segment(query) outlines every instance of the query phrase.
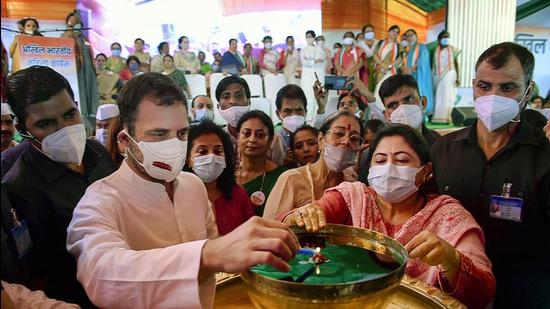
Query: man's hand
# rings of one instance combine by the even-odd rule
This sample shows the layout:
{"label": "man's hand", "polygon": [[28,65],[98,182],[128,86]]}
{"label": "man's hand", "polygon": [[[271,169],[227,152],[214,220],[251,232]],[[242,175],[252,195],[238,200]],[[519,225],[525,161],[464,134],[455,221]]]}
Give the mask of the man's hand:
{"label": "man's hand", "polygon": [[324,91],[323,87],[319,81],[318,80],[313,84],[313,89],[316,100],[318,107],[317,113],[319,114],[323,114],[325,110],[327,103],[328,98],[327,97],[327,93],[328,92]]}
{"label": "man's hand", "polygon": [[201,272],[221,272],[234,273],[246,271],[251,267],[260,264],[267,264],[285,272],[289,271],[290,267],[287,262],[294,257],[300,246],[296,235],[283,223],[278,222],[257,217],[253,217],[230,233],[219,238],[207,241],[203,247],[201,261]]}

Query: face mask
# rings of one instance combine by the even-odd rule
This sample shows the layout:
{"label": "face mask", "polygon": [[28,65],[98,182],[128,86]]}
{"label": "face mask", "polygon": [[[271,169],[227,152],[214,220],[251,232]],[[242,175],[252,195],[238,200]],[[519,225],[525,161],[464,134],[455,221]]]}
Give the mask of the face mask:
{"label": "face mask", "polygon": [[266,49],[271,49],[272,47],[272,43],[265,43],[264,46]]}
{"label": "face mask", "polygon": [[250,106],[248,105],[246,106],[233,106],[227,109],[223,110],[220,109],[219,111],[222,117],[226,120],[229,125],[233,127],[237,127],[237,124],[239,120],[243,115],[249,111],[250,111]]}
{"label": "face mask", "polygon": [[421,168],[417,168],[405,166],[397,166],[390,163],[383,165],[370,166],[368,180],[369,184],[380,197],[391,203],[397,203],[403,201],[419,189],[415,184],[416,175]]}
{"label": "face mask", "polygon": [[145,141],[136,142],[127,132],[126,134],[130,140],[137,144],[143,156],[143,163],[139,162],[129,149],[126,150],[140,166],[142,166],[147,174],[155,179],[162,180],[169,182],[173,181],[179,174],[182,171],[187,153],[187,141],[182,141],[177,138],[173,138],[168,140],[157,142],[143,142]]}
{"label": "face mask", "polygon": [[34,33],[34,31],[30,30],[25,30],[25,33],[29,35],[33,35]]}
{"label": "face mask", "polygon": [[131,65],[130,63],[129,70],[133,72],[138,71],[139,67],[139,64],[135,63],[132,63]]}
{"label": "face mask", "polygon": [[219,156],[212,154],[208,154],[210,155],[206,155],[193,158],[194,163],[193,170],[196,175],[205,183],[211,183],[218,178],[226,167],[225,157]]}
{"label": "face mask", "polygon": [[312,45],[314,41],[314,38],[306,38],[307,43],[310,45]]}
{"label": "face mask", "polygon": [[400,42],[401,46],[403,47],[407,47],[408,45],[408,41],[403,40],[403,41]]}
{"label": "face mask", "polygon": [[96,134],[95,136],[96,140],[106,147],[107,145],[108,135],[109,131],[107,129],[101,128],[100,129],[96,129]]}
{"label": "face mask", "polygon": [[73,30],[76,31],[80,31],[82,29],[82,25],[81,23],[77,23],[73,26]]}
{"label": "face mask", "polygon": [[99,64],[101,65],[97,65],[98,70],[102,71],[103,70],[105,69],[106,65],[107,64]]}
{"label": "face mask", "polygon": [[215,73],[216,72],[220,71],[220,66],[218,64],[214,64],[212,65],[212,69]]}
{"label": "face mask", "polygon": [[441,45],[444,46],[448,46],[450,42],[449,38],[444,38],[442,39],[441,40]]}
{"label": "face mask", "polygon": [[349,37],[345,37],[343,41],[344,45],[352,45],[354,43],[354,39]]}
{"label": "face mask", "polygon": [[514,119],[520,111],[518,102],[514,99],[496,95],[490,95],[486,96],[482,96],[475,99],[474,106],[479,119],[480,119],[488,130],[492,132],[502,127]]}
{"label": "face mask", "polygon": [[199,121],[212,120],[214,119],[214,112],[208,109],[201,109],[199,110],[195,110],[195,120]]}
{"label": "face mask", "polygon": [[356,161],[357,157],[357,153],[341,148],[326,143],[324,148],[323,157],[328,167],[331,171],[339,173],[348,167],[354,165]]}
{"label": "face mask", "polygon": [[409,104],[402,104],[391,114],[390,119],[390,123],[396,123],[408,125],[417,130],[421,125],[423,117],[422,111],[420,107],[421,106]]}
{"label": "face mask", "polygon": [[47,136],[40,142],[42,146],[42,152],[52,160],[56,162],[65,163],[74,163],[80,165],[82,161],[86,143],[86,135],[85,126],[82,124],[77,124],[63,128]]}
{"label": "face mask", "polygon": [[370,40],[374,39],[374,32],[366,32],[364,35],[365,39]]}
{"label": "face mask", "polygon": [[122,51],[118,49],[114,49],[113,51],[112,49],[112,55],[116,57],[120,56],[121,52]]}
{"label": "face mask", "polygon": [[299,128],[304,125],[305,121],[305,117],[300,115],[291,115],[293,116],[288,116],[282,119],[283,127],[289,131],[293,133]]}

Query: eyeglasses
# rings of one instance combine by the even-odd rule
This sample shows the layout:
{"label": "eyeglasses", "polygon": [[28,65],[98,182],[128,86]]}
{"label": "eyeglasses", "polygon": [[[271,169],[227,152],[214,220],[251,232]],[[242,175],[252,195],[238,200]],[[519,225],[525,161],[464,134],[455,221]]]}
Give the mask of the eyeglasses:
{"label": "eyeglasses", "polygon": [[[341,129],[335,128],[327,131],[327,133],[330,133],[331,137],[335,139],[340,143],[344,142],[344,138],[348,135],[347,131]],[[361,147],[363,143],[363,138],[358,134],[350,133],[349,140],[349,142],[353,149],[355,150]]]}

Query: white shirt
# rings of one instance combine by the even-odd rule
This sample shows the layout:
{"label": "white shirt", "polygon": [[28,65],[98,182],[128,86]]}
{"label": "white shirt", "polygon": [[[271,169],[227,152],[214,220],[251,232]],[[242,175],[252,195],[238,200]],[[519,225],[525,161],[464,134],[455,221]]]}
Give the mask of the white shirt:
{"label": "white shirt", "polygon": [[163,185],[146,180],[134,173],[124,160],[119,170],[111,175],[92,184],[87,190],[75,209],[68,230],[67,248],[77,259],[77,276],[93,303],[100,307],[115,308],[212,308],[215,290],[215,277],[209,274],[199,282],[199,272],[202,248],[208,238],[217,237],[217,230],[215,220],[203,182],[193,174],[181,172],[174,182],[174,203],[170,199]]}

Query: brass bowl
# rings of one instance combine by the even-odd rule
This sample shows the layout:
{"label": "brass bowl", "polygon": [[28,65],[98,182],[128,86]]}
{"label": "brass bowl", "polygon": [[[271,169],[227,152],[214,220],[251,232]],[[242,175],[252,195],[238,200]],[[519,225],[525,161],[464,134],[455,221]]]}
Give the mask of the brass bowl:
{"label": "brass bowl", "polygon": [[240,274],[247,288],[250,299],[256,308],[385,308],[399,285],[404,274],[408,256],[404,247],[398,242],[385,235],[374,231],[343,225],[330,224],[316,233],[311,233],[295,226],[291,227],[302,245],[318,242],[322,248],[325,241],[336,245],[350,245],[368,249],[380,254],[391,257],[400,264],[398,268],[384,276],[373,280],[366,280],[347,283],[326,285],[298,283],[273,279],[249,271]]}

